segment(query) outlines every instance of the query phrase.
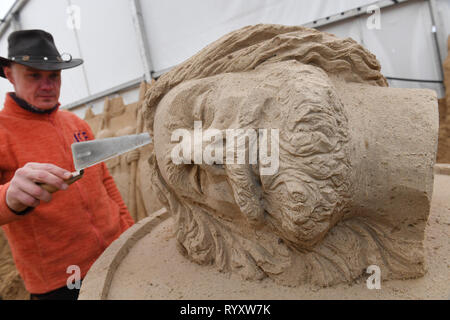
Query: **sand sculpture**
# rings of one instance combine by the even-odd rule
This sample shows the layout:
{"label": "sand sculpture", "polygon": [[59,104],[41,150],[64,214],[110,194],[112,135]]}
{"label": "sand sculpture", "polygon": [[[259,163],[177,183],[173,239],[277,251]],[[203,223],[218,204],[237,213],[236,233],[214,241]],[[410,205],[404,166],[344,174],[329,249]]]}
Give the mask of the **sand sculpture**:
{"label": "sand sculpture", "polygon": [[26,291],[25,286],[15,266],[13,258],[8,243],[6,236],[4,234],[3,230],[0,229],[0,300],[11,300],[28,299],[30,294]]}
{"label": "sand sculpture", "polygon": [[[151,145],[138,149],[105,162],[134,220],[138,221],[147,216],[148,212],[153,212],[163,207],[153,195],[149,181],[146,177],[150,176],[147,160],[152,149]],[[143,119],[140,107],[146,90],[151,86],[143,82],[140,88],[140,96],[138,102],[127,105],[124,104],[122,97],[107,99],[102,113],[96,115],[88,108],[84,119],[89,123],[97,139],[121,136],[135,134],[143,132]]]}
{"label": "sand sculpture", "polygon": [[438,147],[437,162],[442,163],[450,163],[450,35],[448,38],[448,51],[449,53],[443,64],[444,76],[444,84],[446,91],[446,96],[439,100],[439,122],[440,126],[439,131],[439,142]]}
{"label": "sand sculpture", "polygon": [[[433,167],[436,156],[438,125],[436,94],[430,90],[388,88],[375,56],[351,39],[339,39],[333,35],[302,27],[288,27],[277,25],[257,25],[240,29],[221,38],[163,76],[147,91],[144,104],[146,126],[154,138],[154,147],[149,158],[151,184],[158,198],[174,217],[177,243],[180,253],[199,265],[215,265],[219,271],[238,273],[246,279],[254,280],[269,277],[281,284],[293,286],[305,283],[327,286],[352,281],[362,276],[370,265],[379,266],[384,279],[402,279],[418,277],[425,273],[423,245],[424,231],[429,213],[433,184]],[[225,137],[228,129],[252,129],[260,135],[259,129],[278,129],[279,139],[271,140],[268,146],[258,144],[258,155],[265,147],[269,153],[279,151],[279,163],[275,174],[262,174],[265,164],[240,164],[220,158],[209,164],[195,161],[197,155],[183,155],[183,164],[173,163],[173,150],[180,142],[172,140],[176,129],[188,130],[195,140],[196,121],[201,121],[203,130],[214,128]],[[203,152],[223,143],[218,136],[201,139],[200,147]],[[191,150],[195,153],[197,140]]]}

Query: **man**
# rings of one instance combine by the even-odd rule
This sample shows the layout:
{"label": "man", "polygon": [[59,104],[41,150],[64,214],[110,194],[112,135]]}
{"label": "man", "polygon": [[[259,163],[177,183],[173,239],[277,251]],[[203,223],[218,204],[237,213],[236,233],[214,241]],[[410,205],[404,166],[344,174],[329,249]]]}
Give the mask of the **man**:
{"label": "man", "polygon": [[[59,110],[59,100],[61,81],[61,70],[76,67],[84,62],[80,59],[63,60],[55,46],[53,37],[43,30],[25,30],[12,33],[9,37],[8,59],[0,57],[0,76],[8,79],[14,87],[15,92],[7,94],[4,107],[0,112],[0,224],[5,232],[18,270],[32,299],[77,299],[79,289],[69,289],[68,285],[77,275],[71,273],[79,271],[81,279],[85,276],[90,267],[110,243],[134,223],[106,166],[102,163],[86,169],[83,178],[69,186],[65,181],[75,172],[70,146],[74,141],[95,139],[87,123],[68,111]],[[51,195],[36,183],[46,183],[59,190]]]}

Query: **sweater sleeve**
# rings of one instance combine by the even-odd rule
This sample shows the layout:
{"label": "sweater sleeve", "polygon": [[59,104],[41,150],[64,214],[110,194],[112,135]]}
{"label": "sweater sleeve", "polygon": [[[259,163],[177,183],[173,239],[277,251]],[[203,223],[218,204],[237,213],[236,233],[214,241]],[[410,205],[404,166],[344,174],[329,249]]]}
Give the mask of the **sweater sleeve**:
{"label": "sweater sleeve", "polygon": [[[20,220],[22,216],[21,216],[14,214],[8,206],[6,202],[6,193],[9,187],[9,182],[3,185],[0,185],[0,226],[4,225],[17,220]],[[1,176],[1,171],[0,174]]]}
{"label": "sweater sleeve", "polygon": [[[0,169],[0,226],[4,225],[22,218],[22,216],[14,214],[8,206],[6,202],[6,194],[9,187],[10,183],[4,175],[1,168]],[[0,167],[5,163],[7,163],[12,159],[8,159],[8,155],[10,154],[7,149],[7,144],[4,142],[8,140],[2,135],[2,131],[0,131],[0,158],[2,163],[0,163]]]}
{"label": "sweater sleeve", "polygon": [[125,225],[129,227],[133,225],[134,221],[129,212],[116,185],[105,164],[106,163],[102,163],[103,173],[103,182],[107,191],[109,195],[118,205],[120,209],[120,214],[121,218]]}

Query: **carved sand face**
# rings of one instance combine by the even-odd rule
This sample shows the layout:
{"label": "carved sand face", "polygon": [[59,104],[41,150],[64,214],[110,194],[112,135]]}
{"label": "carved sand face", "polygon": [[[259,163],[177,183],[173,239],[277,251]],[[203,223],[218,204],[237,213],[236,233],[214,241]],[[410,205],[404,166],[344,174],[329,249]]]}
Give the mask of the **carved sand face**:
{"label": "carved sand face", "polygon": [[[158,163],[163,177],[174,192],[182,197],[182,201],[194,202],[207,210],[210,215],[229,221],[238,226],[250,223],[255,229],[265,225],[287,242],[298,248],[308,248],[317,243],[342,215],[341,210],[346,201],[347,184],[345,180],[349,169],[346,151],[347,133],[347,120],[333,87],[326,74],[318,68],[293,61],[289,61],[258,67],[255,71],[240,73],[230,73],[199,80],[188,81],[171,90],[160,103],[155,118],[155,147]],[[274,175],[260,175],[260,166],[245,164],[206,165],[188,164],[174,165],[170,153],[176,143],[170,141],[172,131],[182,128],[193,131],[195,121],[202,121],[204,130],[211,128],[222,130],[239,128],[246,129],[279,129],[279,169]],[[204,149],[209,143],[203,143]]]}
{"label": "carved sand face", "polygon": [[[242,28],[222,37],[161,77],[147,93],[144,102],[146,127],[154,136],[154,148],[149,160],[152,188],[174,219],[177,246],[181,254],[199,264],[215,265],[218,270],[238,273],[245,279],[260,279],[267,277],[290,286],[302,283],[312,283],[325,286],[350,281],[362,276],[369,263],[380,266],[388,279],[423,276],[423,230],[431,196],[436,133],[435,97],[429,93],[387,88],[387,82],[380,71],[381,67],[375,56],[351,39],[340,39],[331,34],[308,28],[273,25],[256,25]],[[273,175],[262,174],[266,168],[257,165],[235,164],[213,165],[190,163],[175,165],[171,158],[172,147],[171,134],[180,128],[195,132],[195,120],[202,121],[203,129],[279,129],[279,167]],[[212,144],[203,143],[206,152]]]}

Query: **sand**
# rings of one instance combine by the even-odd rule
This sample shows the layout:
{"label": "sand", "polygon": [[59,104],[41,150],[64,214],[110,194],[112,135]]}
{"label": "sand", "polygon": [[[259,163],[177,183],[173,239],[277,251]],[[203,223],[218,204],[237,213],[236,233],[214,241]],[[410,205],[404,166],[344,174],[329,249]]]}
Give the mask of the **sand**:
{"label": "sand", "polygon": [[[450,163],[450,55],[449,53],[446,59],[443,64],[444,76],[444,85],[446,89],[446,96],[439,100],[439,122],[440,126],[439,133],[439,140],[437,158],[437,163]],[[450,54],[450,35],[448,41],[448,50]]]}
{"label": "sand", "polygon": [[2,230],[0,228],[0,300],[14,300],[27,299],[29,298],[29,294],[26,290],[23,282],[15,266],[11,253],[9,246]]}

